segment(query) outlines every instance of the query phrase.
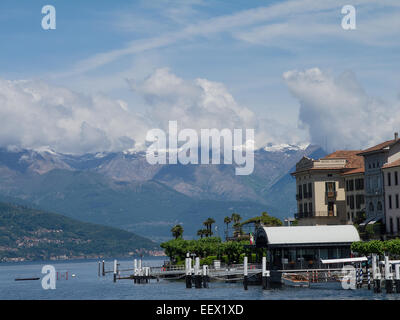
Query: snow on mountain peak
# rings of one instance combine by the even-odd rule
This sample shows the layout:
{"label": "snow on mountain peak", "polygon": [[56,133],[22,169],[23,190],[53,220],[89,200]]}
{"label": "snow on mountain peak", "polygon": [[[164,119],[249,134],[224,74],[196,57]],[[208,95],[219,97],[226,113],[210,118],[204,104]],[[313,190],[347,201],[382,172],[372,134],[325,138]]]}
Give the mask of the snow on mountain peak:
{"label": "snow on mountain peak", "polygon": [[264,149],[265,151],[272,152],[281,152],[290,151],[288,150],[294,151],[305,150],[309,145],[309,143],[304,143],[297,145],[285,144],[287,143],[275,144],[269,143]]}

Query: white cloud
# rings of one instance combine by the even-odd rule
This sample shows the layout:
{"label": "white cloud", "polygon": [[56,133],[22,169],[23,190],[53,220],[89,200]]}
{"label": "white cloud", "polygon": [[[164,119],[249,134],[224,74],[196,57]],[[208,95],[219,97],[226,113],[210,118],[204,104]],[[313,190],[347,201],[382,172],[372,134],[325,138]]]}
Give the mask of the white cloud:
{"label": "white cloud", "polygon": [[0,79],[0,146],[37,149],[44,146],[65,153],[80,153],[140,149],[144,148],[147,131],[152,128],[160,128],[168,132],[168,121],[178,121],[179,130],[189,128],[199,131],[203,129],[255,129],[257,148],[267,143],[279,143],[288,139],[285,127],[271,121],[258,119],[252,110],[238,104],[223,84],[204,79],[186,80],[179,77],[167,69],[163,68],[156,70],[143,81],[128,81],[133,91],[143,98],[147,112],[142,116],[132,112],[134,108],[121,99],[113,99],[101,94],[86,95],[61,87],[56,87],[40,81],[11,81]]}
{"label": "white cloud", "polygon": [[[262,7],[254,8],[202,20],[192,23],[188,23],[186,18],[182,20],[180,17],[191,17],[185,10],[193,11],[188,5],[182,14],[182,7],[176,7],[172,9],[165,5],[158,10],[169,12],[169,19],[178,20],[177,27],[171,31],[169,26],[161,35],[157,31],[157,36],[135,40],[124,44],[124,46],[116,49],[97,53],[81,61],[64,73],[52,75],[56,77],[66,77],[84,73],[101,67],[129,55],[134,55],[139,53],[164,47],[186,40],[225,33],[232,34],[235,38],[252,43],[264,43],[270,40],[273,45],[286,46],[290,45],[290,40],[297,40],[299,35],[309,38],[318,36],[324,40],[324,36],[337,36],[371,45],[378,45],[392,43],[398,35],[399,20],[397,11],[400,7],[399,0],[382,0],[378,2],[374,0],[352,0],[351,4],[357,8],[358,12],[365,12],[369,23],[365,23],[355,32],[344,32],[340,26],[342,15],[340,11],[343,5],[349,4],[345,1],[331,0],[318,1],[312,0],[289,0]],[[139,26],[132,26],[137,29],[143,29],[147,22],[147,28],[154,29],[154,21],[140,19]],[[131,30],[130,23],[127,23],[126,13],[122,13],[118,26]],[[384,5],[387,11],[383,14],[377,13]],[[326,23],[326,16],[330,16],[331,25]],[[279,37],[284,37],[283,41]]]}
{"label": "white cloud", "polygon": [[393,132],[400,129],[400,104],[390,104],[380,99],[368,96],[351,72],[346,72],[335,78],[331,75],[323,72],[317,68],[301,71],[287,71],[283,76],[292,95],[297,98],[300,104],[299,120],[304,127],[308,129],[312,142],[324,146],[327,141],[329,150],[342,149],[359,149],[374,145],[386,140],[392,139]]}
{"label": "white cloud", "polygon": [[48,146],[59,152],[74,153],[121,150],[132,148],[135,139],[144,139],[145,133],[149,126],[145,119],[129,112],[123,101],[115,101],[100,94],[88,96],[60,87],[51,86],[43,82],[33,81],[9,81],[0,79],[0,146],[13,146],[25,148],[39,148],[43,146]]}
{"label": "white cloud", "polygon": [[169,121],[178,121],[178,129],[190,128],[195,130],[199,133],[201,129],[215,128],[220,130],[225,129],[255,129],[256,141],[256,147],[260,147],[269,142],[280,142],[284,141],[299,142],[297,134],[290,135],[297,129],[289,130],[284,126],[268,119],[259,119],[253,111],[246,107],[238,104],[233,97],[222,83],[214,82],[205,79],[185,80],[178,77],[165,68],[157,70],[145,80],[141,82],[130,81],[132,89],[143,97],[148,104],[149,110],[147,117],[151,118],[159,128],[167,131]]}

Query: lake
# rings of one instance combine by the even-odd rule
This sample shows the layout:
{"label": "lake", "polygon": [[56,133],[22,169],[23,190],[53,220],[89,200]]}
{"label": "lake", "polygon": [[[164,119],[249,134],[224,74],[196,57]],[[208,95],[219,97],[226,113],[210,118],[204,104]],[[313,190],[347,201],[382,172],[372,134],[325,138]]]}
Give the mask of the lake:
{"label": "lake", "polygon": [[[360,300],[368,300],[372,299],[383,300],[400,300],[400,294],[387,295],[386,293],[374,294],[372,290],[363,289],[357,290],[336,290],[300,288],[282,288],[262,291],[261,286],[250,286],[246,292],[240,283],[232,284],[220,282],[211,282],[208,289],[185,289],[185,282],[177,282],[162,280],[157,283],[155,279],[148,284],[133,284],[133,280],[120,280],[114,284],[112,280],[112,273],[104,277],[98,277],[98,260],[76,260],[74,261],[59,261],[37,262],[7,263],[0,264],[0,300],[17,299],[25,299],[42,300],[51,299],[62,300],[66,299],[79,300],[172,300],[208,299],[235,300],[295,300],[299,299]],[[59,273],[59,279],[56,283],[56,290],[44,290],[41,285],[41,280],[31,281],[15,281],[16,278],[42,277],[41,270],[45,264],[53,265]],[[143,266],[160,266],[164,261],[160,258],[154,257],[143,259]],[[133,260],[120,260],[121,269],[133,267]],[[112,268],[112,260],[106,260],[107,271]],[[64,278],[68,270],[68,281]]]}

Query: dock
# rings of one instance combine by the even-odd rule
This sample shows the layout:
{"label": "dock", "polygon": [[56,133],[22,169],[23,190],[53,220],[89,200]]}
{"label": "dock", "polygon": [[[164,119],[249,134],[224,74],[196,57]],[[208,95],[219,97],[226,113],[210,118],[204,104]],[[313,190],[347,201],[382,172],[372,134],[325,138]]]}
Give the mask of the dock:
{"label": "dock", "polygon": [[[221,265],[218,260],[211,266],[206,265],[200,266],[200,258],[191,259],[188,254],[185,261],[185,265],[172,265],[152,267],[148,266],[142,266],[142,260],[134,259],[132,268],[122,268],[116,259],[111,270],[106,270],[104,259],[98,262],[98,276],[102,277],[112,273],[114,282],[121,280],[131,280],[136,284],[148,283],[152,280],[160,281],[160,279],[171,280],[184,280],[187,288],[208,288],[210,282],[241,282],[246,291],[249,285],[261,285],[263,289],[269,289],[273,286],[279,285],[315,288],[359,289],[363,288],[372,289],[376,293],[381,293],[384,288],[387,293],[400,293],[400,260],[391,260],[386,256],[381,262],[376,254],[368,258],[364,257],[342,259],[320,260],[325,268],[307,269],[287,269],[267,270],[266,256],[262,258],[262,264],[248,263],[248,258],[244,257],[244,264]],[[342,263],[342,268],[333,268],[330,266],[337,266]],[[369,268],[369,260],[373,266]]]}

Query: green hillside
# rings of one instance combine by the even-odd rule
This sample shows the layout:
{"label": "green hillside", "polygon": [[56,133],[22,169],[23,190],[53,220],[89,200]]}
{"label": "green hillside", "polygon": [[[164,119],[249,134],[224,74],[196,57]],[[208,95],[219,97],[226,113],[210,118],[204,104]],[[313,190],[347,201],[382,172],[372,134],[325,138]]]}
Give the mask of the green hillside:
{"label": "green hillside", "polygon": [[28,208],[27,207],[5,203],[0,203],[0,261],[31,260],[63,259],[72,258],[117,257],[126,256],[141,253],[147,254],[154,250],[159,250],[159,246],[150,240],[127,231],[115,228],[78,221],[61,215]]}

